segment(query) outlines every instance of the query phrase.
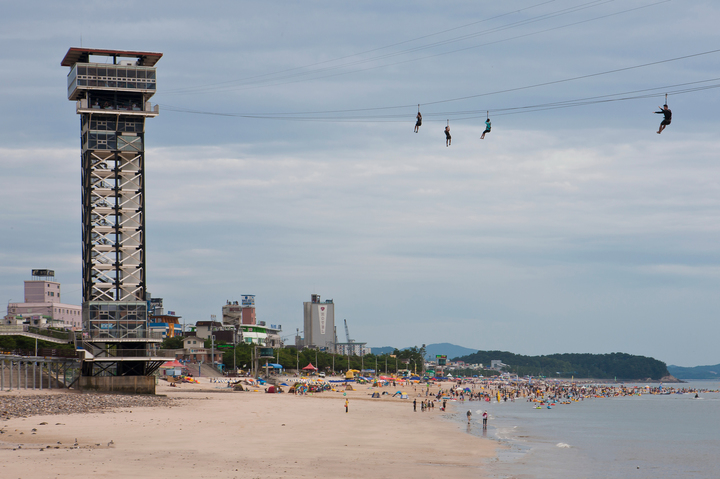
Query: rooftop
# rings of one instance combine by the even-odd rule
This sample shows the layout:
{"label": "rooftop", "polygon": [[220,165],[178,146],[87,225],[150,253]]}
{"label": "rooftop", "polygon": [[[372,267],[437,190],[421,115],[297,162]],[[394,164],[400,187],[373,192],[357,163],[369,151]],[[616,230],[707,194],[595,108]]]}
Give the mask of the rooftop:
{"label": "rooftop", "polygon": [[71,67],[77,63],[89,63],[90,55],[101,56],[127,58],[138,58],[138,65],[152,67],[157,63],[162,56],[162,53],[150,52],[125,51],[119,50],[97,49],[78,48],[73,47],[69,49],[61,63],[62,66]]}

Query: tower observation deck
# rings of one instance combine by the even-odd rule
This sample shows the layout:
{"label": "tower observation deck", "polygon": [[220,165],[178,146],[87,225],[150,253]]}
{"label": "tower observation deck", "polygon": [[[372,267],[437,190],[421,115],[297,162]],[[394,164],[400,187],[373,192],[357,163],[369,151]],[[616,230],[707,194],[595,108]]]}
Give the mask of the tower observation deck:
{"label": "tower observation deck", "polygon": [[83,341],[87,360],[83,365],[83,375],[148,375],[159,367],[160,358],[153,358],[152,353],[161,339],[148,331],[148,299],[146,293],[145,216],[145,119],[159,115],[159,109],[149,101],[156,91],[156,65],[162,53],[70,48],[60,64],[71,68],[67,78],[68,99],[76,102],[76,110],[81,119],[82,201],[82,257]]}

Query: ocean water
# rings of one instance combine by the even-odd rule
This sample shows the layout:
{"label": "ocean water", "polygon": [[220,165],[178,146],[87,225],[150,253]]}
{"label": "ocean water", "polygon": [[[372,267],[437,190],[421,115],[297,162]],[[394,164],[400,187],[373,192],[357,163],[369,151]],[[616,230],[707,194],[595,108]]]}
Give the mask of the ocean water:
{"label": "ocean water", "polygon": [[[701,393],[697,400],[693,394],[652,395],[601,399],[591,399],[566,405],[557,405],[552,408],[534,409],[535,404],[519,400],[515,402],[491,403],[475,401],[455,404],[454,416],[457,421],[467,422],[465,415],[469,408],[474,415],[467,432],[496,440],[502,445],[497,458],[487,463],[491,477],[500,479],[627,478],[720,478],[720,393]],[[720,390],[720,381],[692,381],[682,386]],[[480,415],[486,409],[490,416],[488,431],[483,431]]]}

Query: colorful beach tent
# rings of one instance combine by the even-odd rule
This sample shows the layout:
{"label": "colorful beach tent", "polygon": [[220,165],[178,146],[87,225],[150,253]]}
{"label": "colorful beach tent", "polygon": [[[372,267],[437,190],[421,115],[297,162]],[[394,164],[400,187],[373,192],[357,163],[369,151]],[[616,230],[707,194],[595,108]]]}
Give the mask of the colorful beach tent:
{"label": "colorful beach tent", "polygon": [[317,370],[317,368],[310,363],[305,367],[301,369],[303,370]]}

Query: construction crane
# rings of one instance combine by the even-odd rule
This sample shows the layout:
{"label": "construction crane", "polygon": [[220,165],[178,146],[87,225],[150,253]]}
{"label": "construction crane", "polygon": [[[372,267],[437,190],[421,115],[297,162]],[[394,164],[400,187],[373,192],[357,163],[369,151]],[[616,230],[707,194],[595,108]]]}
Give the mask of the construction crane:
{"label": "construction crane", "polygon": [[344,318],[344,322],[345,330],[346,334],[347,342],[350,343],[354,342],[354,340],[350,339],[348,327],[346,318],[345,320]]}

